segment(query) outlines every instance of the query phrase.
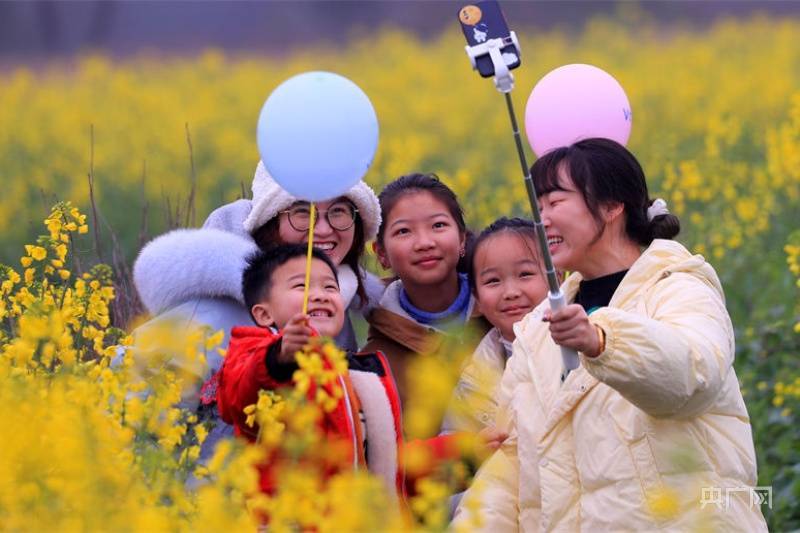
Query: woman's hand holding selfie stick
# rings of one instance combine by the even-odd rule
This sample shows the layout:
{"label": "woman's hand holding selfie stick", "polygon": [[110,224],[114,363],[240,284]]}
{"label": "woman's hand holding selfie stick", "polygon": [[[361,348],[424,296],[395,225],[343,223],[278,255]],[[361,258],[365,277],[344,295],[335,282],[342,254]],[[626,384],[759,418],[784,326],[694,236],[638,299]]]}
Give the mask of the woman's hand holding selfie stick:
{"label": "woman's hand holding selfie stick", "polygon": [[554,341],[561,346],[576,350],[591,358],[596,357],[605,350],[605,333],[600,327],[593,324],[582,306],[577,304],[571,304],[556,310],[545,311],[543,321],[548,322],[551,335]]}

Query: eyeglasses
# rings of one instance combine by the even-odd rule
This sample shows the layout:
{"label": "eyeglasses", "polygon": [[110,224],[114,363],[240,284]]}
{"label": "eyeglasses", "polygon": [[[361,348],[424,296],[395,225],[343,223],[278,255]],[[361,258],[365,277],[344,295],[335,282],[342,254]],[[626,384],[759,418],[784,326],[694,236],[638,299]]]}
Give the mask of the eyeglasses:
{"label": "eyeglasses", "polygon": [[[334,230],[345,231],[353,226],[358,211],[354,206],[347,202],[340,202],[332,205],[328,210],[316,210],[316,220],[324,216],[328,223]],[[308,231],[310,224],[310,208],[309,204],[299,204],[280,212],[287,214],[289,223],[294,230],[302,232]]]}

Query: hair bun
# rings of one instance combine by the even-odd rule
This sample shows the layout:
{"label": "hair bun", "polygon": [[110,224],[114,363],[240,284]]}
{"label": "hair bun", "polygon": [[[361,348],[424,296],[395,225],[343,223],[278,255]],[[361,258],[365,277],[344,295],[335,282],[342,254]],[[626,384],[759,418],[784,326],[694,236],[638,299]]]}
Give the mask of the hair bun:
{"label": "hair bun", "polygon": [[680,222],[677,216],[670,213],[656,215],[649,222],[650,235],[652,239],[672,239],[680,233]]}

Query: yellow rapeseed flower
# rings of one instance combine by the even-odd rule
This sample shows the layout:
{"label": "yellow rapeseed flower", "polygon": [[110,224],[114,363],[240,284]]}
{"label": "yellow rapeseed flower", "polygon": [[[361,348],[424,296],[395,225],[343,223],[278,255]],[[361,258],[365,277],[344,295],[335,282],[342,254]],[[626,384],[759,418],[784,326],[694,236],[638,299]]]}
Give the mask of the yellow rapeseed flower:
{"label": "yellow rapeseed flower", "polygon": [[53,240],[57,240],[59,234],[62,227],[62,223],[59,218],[49,217],[45,222],[46,226],[50,233],[50,235]]}
{"label": "yellow rapeseed flower", "polygon": [[45,259],[47,254],[46,249],[40,246],[30,245],[25,245],[26,253],[32,258],[37,261],[41,261]]}
{"label": "yellow rapeseed flower", "polygon": [[209,350],[221,344],[224,338],[225,334],[225,330],[219,330],[213,334],[207,337],[205,343],[205,349]]}

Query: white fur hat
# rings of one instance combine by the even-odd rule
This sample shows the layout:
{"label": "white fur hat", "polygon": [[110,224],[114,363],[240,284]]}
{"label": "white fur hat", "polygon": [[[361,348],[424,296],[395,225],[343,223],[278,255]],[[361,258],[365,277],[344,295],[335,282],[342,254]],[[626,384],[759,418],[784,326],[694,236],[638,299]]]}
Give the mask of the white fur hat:
{"label": "white fur hat", "polygon": [[[270,176],[261,160],[257,166],[252,187],[253,198],[251,211],[243,223],[244,229],[251,234],[281,212],[299,200],[287,192]],[[365,241],[373,239],[376,235],[381,222],[380,207],[377,197],[372,189],[364,181],[360,181],[343,195],[353,202],[356,207],[364,225]]]}

